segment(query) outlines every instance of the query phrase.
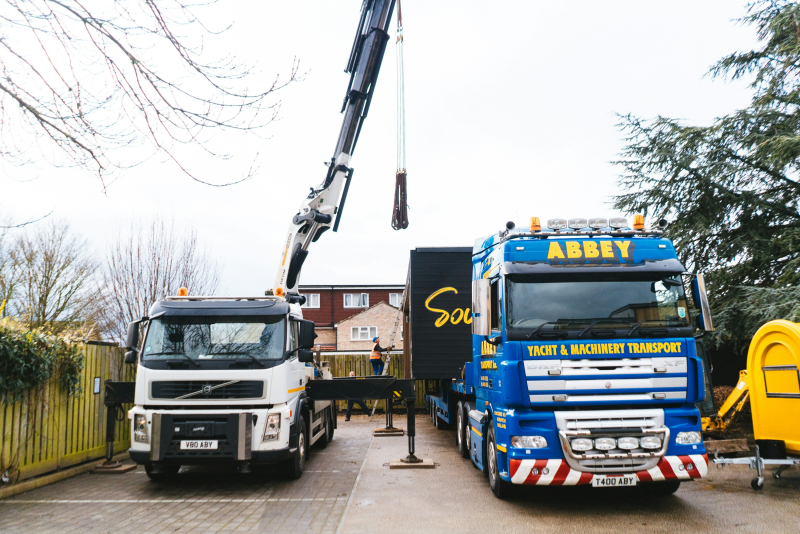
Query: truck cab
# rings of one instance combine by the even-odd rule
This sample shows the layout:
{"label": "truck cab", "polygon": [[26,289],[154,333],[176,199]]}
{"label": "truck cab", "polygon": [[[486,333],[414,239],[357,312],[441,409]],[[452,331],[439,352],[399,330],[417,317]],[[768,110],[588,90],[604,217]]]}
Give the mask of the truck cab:
{"label": "truck cab", "polygon": [[473,361],[466,372],[475,388],[475,407],[468,412],[472,460],[487,471],[494,490],[507,484],[623,486],[660,481],[673,492],[683,480],[699,478],[707,473],[707,458],[701,437],[700,415],[694,404],[705,398],[703,363],[697,351],[683,279],[686,269],[677,257],[673,244],[658,231],[648,232],[602,222],[589,227],[586,221],[548,220],[549,231],[541,232],[536,220],[529,232],[511,229],[476,242],[473,252]]}
{"label": "truck cab", "polygon": [[[181,465],[224,463],[234,465],[242,472],[249,472],[254,464],[280,464],[290,477],[297,478],[302,474],[310,445],[325,446],[332,439],[336,421],[335,406],[329,401],[310,402],[306,394],[306,384],[312,380],[330,379],[328,368],[315,365],[312,350],[315,335],[313,321],[303,321],[299,297],[224,298],[179,296],[167,298],[153,305],[148,316],[129,325],[126,361],[137,365],[134,407],[129,412],[132,428],[131,459],[144,466],[150,479],[159,480],[177,473]],[[138,335],[141,330],[144,336],[140,344]]]}

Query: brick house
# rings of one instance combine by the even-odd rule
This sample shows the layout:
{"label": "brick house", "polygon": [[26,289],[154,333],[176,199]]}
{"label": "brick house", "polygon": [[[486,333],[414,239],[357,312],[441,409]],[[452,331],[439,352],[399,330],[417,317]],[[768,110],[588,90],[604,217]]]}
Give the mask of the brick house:
{"label": "brick house", "polygon": [[[321,350],[370,350],[372,346],[372,338],[379,335],[384,346],[388,344],[404,288],[402,285],[299,285],[299,293],[307,298],[303,308],[304,319],[315,321],[318,340]],[[394,342],[396,348],[402,348],[401,333],[399,331]]]}

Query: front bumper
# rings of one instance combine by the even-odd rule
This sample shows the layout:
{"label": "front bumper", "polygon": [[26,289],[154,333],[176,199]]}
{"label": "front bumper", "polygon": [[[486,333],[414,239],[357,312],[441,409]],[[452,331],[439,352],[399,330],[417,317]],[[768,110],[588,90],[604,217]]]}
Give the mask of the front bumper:
{"label": "front bumper", "polygon": [[[514,484],[541,485],[578,485],[591,484],[595,477],[615,476],[611,474],[598,474],[574,470],[564,459],[539,459],[521,460],[511,459],[509,463],[510,473],[510,481]],[[639,482],[656,482],[672,480],[690,480],[704,478],[708,471],[708,459],[706,454],[695,454],[697,455],[667,456],[662,457],[656,466],[647,470],[634,472]]]}

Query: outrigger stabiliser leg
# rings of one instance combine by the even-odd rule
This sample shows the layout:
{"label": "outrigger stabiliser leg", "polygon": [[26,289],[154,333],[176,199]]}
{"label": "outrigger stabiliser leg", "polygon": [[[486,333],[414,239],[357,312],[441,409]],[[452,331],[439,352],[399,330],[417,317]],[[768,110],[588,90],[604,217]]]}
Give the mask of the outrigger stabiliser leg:
{"label": "outrigger stabiliser leg", "polygon": [[317,380],[309,381],[306,387],[306,393],[310,399],[315,401],[332,400],[360,400],[364,399],[377,400],[386,399],[387,405],[387,425],[391,427],[391,417],[389,413],[393,399],[401,398],[407,400],[407,416],[408,456],[400,461],[406,464],[416,464],[424,462],[415,456],[415,413],[414,404],[416,400],[415,381],[411,379],[398,379],[392,376],[380,375],[376,376],[335,378],[328,380]]}

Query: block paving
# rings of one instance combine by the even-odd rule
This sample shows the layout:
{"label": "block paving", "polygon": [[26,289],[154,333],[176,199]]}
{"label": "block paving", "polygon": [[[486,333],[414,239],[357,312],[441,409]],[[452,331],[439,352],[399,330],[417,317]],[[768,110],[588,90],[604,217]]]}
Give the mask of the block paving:
{"label": "block paving", "polygon": [[333,441],[326,449],[313,448],[303,476],[297,481],[286,480],[273,469],[259,469],[248,475],[238,474],[233,467],[209,466],[184,467],[173,481],[156,483],[149,481],[141,466],[134,471],[120,475],[85,474],[0,501],[0,533],[95,532],[178,533],[256,532],[271,533],[336,533],[372,438],[372,430],[383,420],[379,415],[371,422],[364,418],[355,418],[349,422],[340,421]]}

